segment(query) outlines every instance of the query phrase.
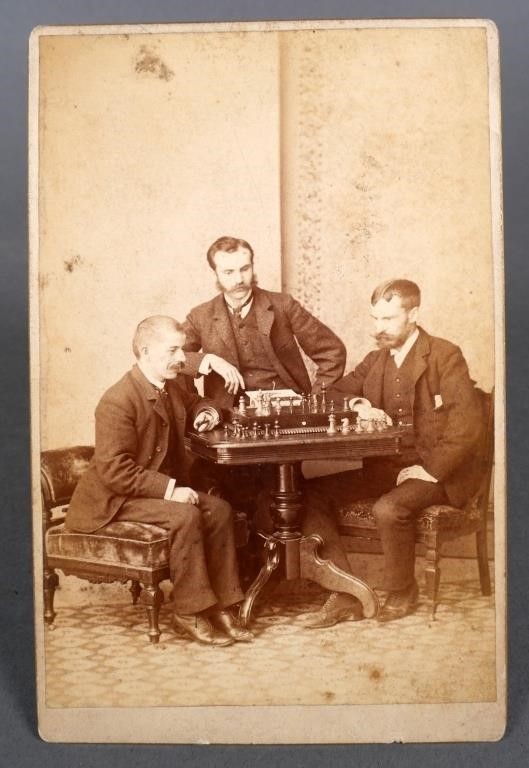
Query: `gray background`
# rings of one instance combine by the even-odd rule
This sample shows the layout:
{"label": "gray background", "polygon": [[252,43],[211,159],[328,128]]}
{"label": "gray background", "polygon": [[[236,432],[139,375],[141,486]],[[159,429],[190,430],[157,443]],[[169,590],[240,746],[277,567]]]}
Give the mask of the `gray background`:
{"label": "gray background", "polygon": [[[323,764],[366,766],[526,766],[529,752],[529,678],[528,653],[529,621],[525,591],[529,583],[528,534],[524,517],[528,500],[526,481],[528,445],[527,396],[528,359],[524,342],[528,335],[527,293],[528,267],[522,251],[529,238],[527,138],[529,130],[528,99],[529,55],[529,3],[525,0],[380,0],[315,2],[306,0],[264,0],[246,3],[241,0],[194,0],[188,3],[175,0],[31,0],[0,0],[2,71],[0,79],[0,176],[1,322],[4,358],[0,370],[0,390],[3,401],[0,409],[2,514],[0,670],[0,765],[83,768],[107,765],[124,767],[188,765],[192,766],[255,765],[319,766]],[[57,745],[41,743],[36,731],[30,521],[29,425],[26,177],[27,169],[27,40],[32,27],[42,24],[117,23],[315,18],[378,18],[449,17],[492,18],[499,27],[501,47],[506,290],[509,501],[509,706],[507,736],[497,744],[240,747]]]}

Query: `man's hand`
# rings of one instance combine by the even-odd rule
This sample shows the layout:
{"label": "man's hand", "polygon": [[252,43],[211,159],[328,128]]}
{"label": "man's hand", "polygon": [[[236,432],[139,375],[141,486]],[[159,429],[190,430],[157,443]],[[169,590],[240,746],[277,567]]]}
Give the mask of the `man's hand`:
{"label": "man's hand", "polygon": [[438,481],[431,475],[420,465],[412,465],[414,466],[407,467],[401,470],[396,481],[396,487],[406,480],[415,479],[436,483]]}
{"label": "man's hand", "polygon": [[219,422],[218,414],[213,410],[209,408],[204,408],[196,417],[193,423],[194,429],[199,432],[208,431],[212,430]]}
{"label": "man's hand", "polygon": [[209,353],[208,358],[209,366],[225,380],[225,389],[231,394],[236,394],[239,389],[245,389],[245,383],[241,374],[237,368],[226,360],[215,354]]}
{"label": "man's hand", "polygon": [[189,487],[175,487],[171,496],[170,501],[192,504],[198,504],[198,493]]}
{"label": "man's hand", "polygon": [[353,406],[353,410],[358,414],[358,418],[364,420],[372,419],[376,421],[385,421],[388,426],[392,426],[393,423],[391,417],[382,410],[363,403],[358,403]]}

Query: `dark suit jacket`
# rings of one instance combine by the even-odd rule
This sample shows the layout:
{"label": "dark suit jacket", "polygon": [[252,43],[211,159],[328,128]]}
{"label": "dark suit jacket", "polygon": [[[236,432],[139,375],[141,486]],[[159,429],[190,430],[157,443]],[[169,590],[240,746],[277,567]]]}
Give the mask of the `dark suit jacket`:
{"label": "dark suit jacket", "polygon": [[[442,483],[452,504],[460,507],[477,489],[479,476],[476,458],[476,450],[483,433],[481,405],[473,382],[470,378],[467,365],[459,347],[446,340],[428,335],[423,329],[419,329],[419,336],[416,342],[415,368],[413,374],[415,385],[412,400],[412,405],[415,448],[426,471]],[[369,353],[355,370],[335,384],[329,394],[330,398],[341,399],[345,395],[366,397],[374,407],[383,408],[383,374],[389,350],[376,350]],[[442,405],[436,407],[436,395],[442,399]]]}
{"label": "dark suit jacket", "polygon": [[[136,365],[103,395],[96,409],[96,430],[94,458],[75,489],[66,517],[67,528],[84,532],[93,532],[111,521],[127,498],[140,497],[163,499],[170,477],[158,471],[167,454],[169,433],[166,410],[154,389]],[[204,406],[214,404],[186,391],[184,384],[177,379],[165,382],[172,405],[177,432],[178,454],[174,459],[174,465],[178,470],[177,485],[184,485],[188,483],[183,439],[187,417],[192,421]]]}
{"label": "dark suit jacket", "polygon": [[[312,391],[318,391],[323,381],[330,385],[343,375],[346,357],[345,346],[331,330],[306,310],[290,295],[277,292],[266,291],[256,287],[254,291],[254,305],[257,317],[257,324],[270,358],[279,376],[286,385],[299,393],[311,391],[310,379],[296,340],[301,348],[318,368]],[[186,342],[184,348],[187,360],[185,372],[192,376],[197,376],[198,367],[205,353],[213,353],[240,367],[236,344],[224,297],[221,293],[213,299],[194,308],[188,315],[185,322]],[[205,394],[226,407],[232,405],[233,397],[224,390],[224,379],[212,371],[205,379]]]}

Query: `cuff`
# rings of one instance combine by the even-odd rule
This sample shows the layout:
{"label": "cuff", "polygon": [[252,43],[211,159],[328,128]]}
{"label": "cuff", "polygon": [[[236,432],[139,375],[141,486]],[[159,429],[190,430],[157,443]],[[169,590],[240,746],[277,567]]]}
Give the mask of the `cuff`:
{"label": "cuff", "polygon": [[212,368],[210,361],[211,355],[207,353],[204,356],[198,368],[198,374],[203,375],[207,375],[211,372]]}
{"label": "cuff", "polygon": [[168,483],[166,491],[164,496],[164,500],[170,500],[174,491],[176,483],[176,479],[170,479]]}
{"label": "cuff", "polygon": [[216,408],[209,406],[203,406],[196,413],[193,423],[193,428],[196,429],[195,424],[198,418],[205,413],[209,415],[211,419],[208,429],[212,429],[219,424],[220,420],[220,415]]}
{"label": "cuff", "polygon": [[355,410],[355,406],[359,406],[357,405],[371,407],[371,404],[369,400],[365,398],[361,397],[354,397],[356,398],[352,398],[349,402],[349,408],[353,411]]}

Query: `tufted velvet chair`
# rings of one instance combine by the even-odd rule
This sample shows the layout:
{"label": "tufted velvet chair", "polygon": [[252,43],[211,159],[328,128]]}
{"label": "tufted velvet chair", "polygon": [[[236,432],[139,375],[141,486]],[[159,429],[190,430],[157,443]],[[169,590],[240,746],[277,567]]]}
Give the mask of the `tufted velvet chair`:
{"label": "tufted velvet chair", "polygon": [[[432,619],[434,618],[438,600],[438,589],[440,578],[440,568],[441,550],[444,543],[469,534],[475,533],[477,561],[482,595],[491,595],[491,585],[487,549],[487,516],[493,461],[494,439],[493,395],[478,390],[482,404],[482,411],[485,428],[485,438],[480,449],[482,472],[482,478],[479,489],[463,508],[457,508],[447,505],[433,505],[422,510],[416,521],[416,541],[425,546],[425,571],[426,591],[430,606]],[[333,488],[333,497],[330,504],[341,534],[368,542],[379,541],[376,524],[372,511],[375,498],[347,503],[347,486],[340,487],[339,480]]]}
{"label": "tufted velvet chair", "polygon": [[[91,460],[94,450],[92,446],[78,446],[69,448],[45,451],[41,455],[41,485],[43,512],[43,546],[44,566],[43,579],[44,601],[44,621],[52,626],[56,614],[54,610],[54,593],[59,581],[55,568],[91,582],[130,582],[133,605],[139,600],[147,609],[149,625],[148,637],[152,643],[158,643],[160,635],[158,616],[163,597],[159,584],[169,577],[169,558],[167,532],[162,528],[154,525],[131,522],[112,522],[94,533],[77,533],[66,530],[64,523],[65,514],[75,486]],[[235,537],[237,546],[247,544],[246,517],[238,512],[235,519]]]}

